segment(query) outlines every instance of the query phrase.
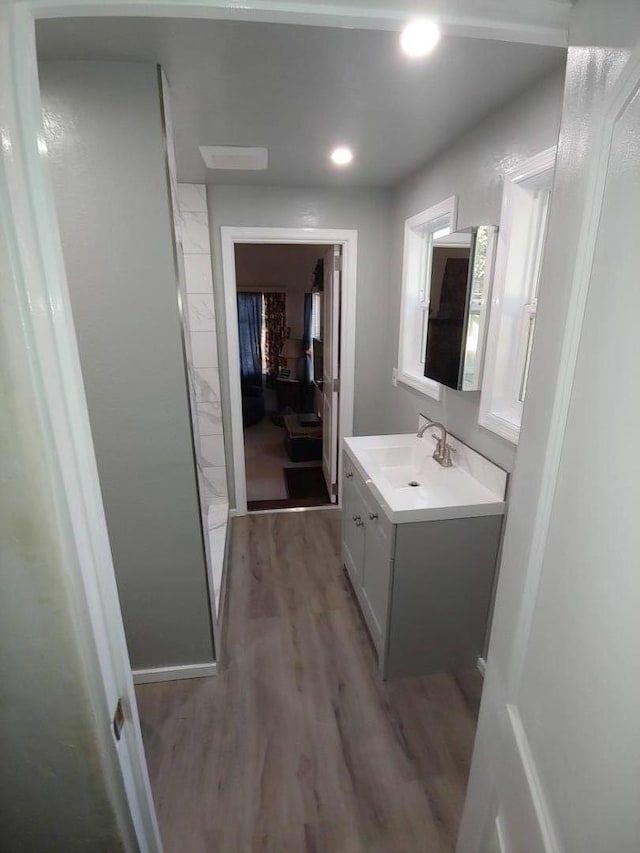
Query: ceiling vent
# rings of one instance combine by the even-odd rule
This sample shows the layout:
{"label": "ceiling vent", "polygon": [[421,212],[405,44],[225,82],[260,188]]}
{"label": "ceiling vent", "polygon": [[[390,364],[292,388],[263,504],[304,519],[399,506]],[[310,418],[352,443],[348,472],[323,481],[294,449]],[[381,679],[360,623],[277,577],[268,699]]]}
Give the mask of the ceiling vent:
{"label": "ceiling vent", "polygon": [[199,149],[207,168],[219,170],[264,170],[268,168],[268,149],[257,147],[211,146],[200,146]]}

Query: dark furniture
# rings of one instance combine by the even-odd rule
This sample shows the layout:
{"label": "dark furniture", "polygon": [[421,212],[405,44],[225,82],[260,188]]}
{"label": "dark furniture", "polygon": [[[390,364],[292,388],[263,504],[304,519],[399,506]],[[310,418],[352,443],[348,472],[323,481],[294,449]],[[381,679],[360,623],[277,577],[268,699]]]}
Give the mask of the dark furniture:
{"label": "dark furniture", "polygon": [[243,385],[241,390],[242,396],[242,403],[243,425],[245,428],[258,423],[263,419],[265,412],[264,393],[262,387],[253,385]]}
{"label": "dark furniture", "polygon": [[284,415],[285,437],[285,449],[292,462],[302,462],[322,460],[322,425],[310,427],[301,426],[296,415]]}
{"label": "dark furniture", "polygon": [[302,392],[303,384],[300,380],[292,379],[277,379],[275,383],[277,398],[278,412],[284,412],[287,410],[298,412],[302,411]]}

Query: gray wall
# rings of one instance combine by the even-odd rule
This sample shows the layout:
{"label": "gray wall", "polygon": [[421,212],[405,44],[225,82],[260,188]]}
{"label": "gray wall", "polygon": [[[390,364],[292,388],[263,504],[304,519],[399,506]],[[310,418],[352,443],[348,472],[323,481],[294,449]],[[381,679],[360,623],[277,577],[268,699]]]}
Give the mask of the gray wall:
{"label": "gray wall", "polygon": [[[208,186],[208,196],[214,266],[214,285],[217,318],[223,317],[220,227],[230,225],[333,228],[354,229],[358,231],[357,304],[356,313],[355,394],[354,434],[375,434],[383,431],[385,423],[383,389],[389,382],[392,367],[384,362],[384,343],[389,333],[387,302],[389,259],[390,197],[385,190],[280,188],[236,186]],[[228,399],[228,375],[226,331],[221,322],[218,328],[218,338],[223,400]],[[230,423],[225,421],[225,431],[230,435]],[[230,477],[229,490],[232,496],[234,487]],[[228,405],[224,413],[228,419]]]}
{"label": "gray wall", "polygon": [[383,429],[390,433],[415,430],[419,411],[441,421],[456,435],[509,471],[513,469],[516,447],[477,425],[480,392],[458,392],[444,388],[441,401],[436,401],[400,384],[395,389],[390,382],[391,368],[397,364],[404,225],[406,219],[452,195],[458,195],[458,224],[460,228],[475,224],[499,224],[504,172],[541,150],[556,144],[562,105],[564,68],[546,77],[536,86],[487,119],[441,156],[402,183],[394,193],[393,205],[392,246],[388,320],[386,325],[387,367],[383,372],[384,383],[377,391],[379,406],[387,414]]}
{"label": "gray wall", "polygon": [[42,64],[40,69],[45,126],[70,292],[108,528],[132,667],[139,668],[205,662],[213,659],[205,570],[176,291],[176,278],[161,108],[156,66],[148,64],[55,62]]}
{"label": "gray wall", "polygon": [[[220,253],[220,225],[306,226],[356,228],[359,232],[354,433],[359,434],[407,432],[416,428],[418,412],[443,421],[453,433],[511,472],[517,448],[478,425],[479,392],[456,392],[445,388],[440,403],[400,384],[395,389],[391,383],[391,371],[397,364],[404,220],[451,195],[458,195],[458,221],[461,228],[472,224],[499,223],[504,172],[535,153],[556,143],[561,115],[564,68],[553,72],[500,111],[492,115],[448,150],[390,192],[381,190],[270,188],[208,185],[208,193],[218,316],[222,316],[222,269]],[[222,393],[226,397],[226,337],[223,329],[219,329]]]}

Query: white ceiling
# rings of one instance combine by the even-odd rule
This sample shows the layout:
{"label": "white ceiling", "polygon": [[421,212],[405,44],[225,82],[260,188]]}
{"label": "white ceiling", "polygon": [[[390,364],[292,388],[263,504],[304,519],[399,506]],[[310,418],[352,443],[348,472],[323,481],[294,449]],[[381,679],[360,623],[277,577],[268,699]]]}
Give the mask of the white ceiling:
{"label": "white ceiling", "polygon": [[[161,62],[171,83],[173,120],[179,180],[188,182],[245,183],[275,185],[351,185],[390,186],[415,170],[475,124],[565,61],[565,49],[445,36],[432,56],[417,63],[407,60],[399,51],[397,33],[389,32],[230,21],[130,18],[83,18],[38,21],[37,30],[39,59],[98,59]],[[263,172],[207,171],[198,150],[199,145],[263,146],[269,148],[269,169]],[[335,143],[351,144],[356,154],[353,166],[339,172],[328,163],[327,154]]]}

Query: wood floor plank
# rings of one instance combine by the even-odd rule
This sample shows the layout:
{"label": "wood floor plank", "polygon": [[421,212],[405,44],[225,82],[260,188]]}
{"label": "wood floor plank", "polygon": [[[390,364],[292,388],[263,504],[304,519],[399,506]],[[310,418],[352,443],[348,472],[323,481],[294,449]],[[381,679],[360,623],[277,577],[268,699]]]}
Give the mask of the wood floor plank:
{"label": "wood floor plank", "polygon": [[330,853],[442,853],[454,850],[471,758],[481,680],[475,672],[380,681],[371,644],[340,560],[339,512],[317,512],[257,515],[234,519],[224,633],[224,656],[220,674],[211,678],[142,685],[136,687],[154,797],[166,853],[256,853],[260,851]]}

